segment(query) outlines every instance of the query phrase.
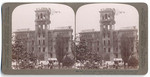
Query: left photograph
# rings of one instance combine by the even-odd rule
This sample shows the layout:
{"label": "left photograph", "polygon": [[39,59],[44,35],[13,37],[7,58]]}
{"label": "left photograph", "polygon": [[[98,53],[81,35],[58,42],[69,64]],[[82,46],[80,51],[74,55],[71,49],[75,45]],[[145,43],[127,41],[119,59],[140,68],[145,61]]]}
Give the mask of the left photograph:
{"label": "left photograph", "polygon": [[74,63],[74,57],[72,52],[74,48],[73,47],[74,32],[75,20],[75,14],[73,10],[73,9],[66,5],[60,4],[25,4],[19,6],[15,8],[12,14],[12,69],[18,70],[19,69],[58,69],[67,68],[71,67]]}

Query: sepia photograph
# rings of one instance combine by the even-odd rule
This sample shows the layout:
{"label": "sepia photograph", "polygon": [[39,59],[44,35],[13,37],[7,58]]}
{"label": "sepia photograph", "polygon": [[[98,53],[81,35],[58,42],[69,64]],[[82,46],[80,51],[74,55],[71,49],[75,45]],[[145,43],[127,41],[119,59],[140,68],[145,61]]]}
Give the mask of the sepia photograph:
{"label": "sepia photograph", "polygon": [[12,50],[11,55],[11,67],[13,70],[30,69],[87,69],[85,70],[92,69],[96,69],[105,70],[110,69],[114,70],[118,69],[123,70],[138,70],[139,68],[139,14],[136,8],[132,6],[127,4],[107,3],[86,4],[79,7],[76,12],[72,7],[64,4],[39,4],[33,3],[35,4],[26,4],[20,5],[15,8],[12,13],[12,35],[11,39],[12,47],[11,45]]}

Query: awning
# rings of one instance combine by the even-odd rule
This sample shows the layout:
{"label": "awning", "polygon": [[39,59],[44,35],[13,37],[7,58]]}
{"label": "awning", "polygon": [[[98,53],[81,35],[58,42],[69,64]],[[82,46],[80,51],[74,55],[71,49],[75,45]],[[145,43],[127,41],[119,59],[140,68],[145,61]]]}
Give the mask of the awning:
{"label": "awning", "polygon": [[122,61],[122,58],[114,58],[114,61]]}
{"label": "awning", "polygon": [[53,60],[57,61],[57,58],[48,58],[48,60],[55,61]]}

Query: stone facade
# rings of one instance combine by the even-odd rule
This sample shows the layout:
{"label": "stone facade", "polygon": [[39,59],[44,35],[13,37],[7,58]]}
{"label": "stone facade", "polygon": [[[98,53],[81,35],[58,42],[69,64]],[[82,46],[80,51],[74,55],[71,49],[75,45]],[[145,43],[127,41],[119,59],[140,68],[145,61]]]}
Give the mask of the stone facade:
{"label": "stone facade", "polygon": [[[56,38],[58,34],[63,34],[63,37],[65,37],[69,38],[68,41],[65,46],[67,52],[68,51],[70,54],[71,52],[71,48],[72,36],[73,38],[72,34],[73,30],[71,28],[69,29],[62,29],[48,30],[48,40],[44,41],[44,39],[39,41],[36,41],[36,36],[35,31],[29,31],[31,30],[23,31],[16,31],[15,34],[15,38],[20,39],[21,39],[21,40],[23,43],[25,47],[24,46],[25,50],[25,51],[29,52],[33,52],[38,56],[39,56],[41,60],[47,60],[49,58],[56,58],[55,48],[56,44]],[[48,51],[46,51],[45,47],[49,48],[48,49]],[[45,44],[48,43],[47,45]],[[37,44],[39,45],[36,45]]]}
{"label": "stone facade", "polygon": [[[108,47],[113,48],[110,53],[110,50],[107,50],[107,52],[103,50],[101,46],[101,42],[100,38],[104,36],[100,36],[100,32],[102,31],[95,31],[81,32],[80,35],[80,39],[84,39],[85,40],[88,47],[91,52],[98,52],[100,56],[101,55],[102,55],[104,60],[109,61],[111,60],[112,62],[114,59],[115,58],[121,58],[121,38],[123,34],[124,36],[124,34],[130,37],[134,37],[134,39],[133,44],[134,44],[133,48],[133,52],[137,52],[136,46],[138,45],[136,45],[137,41],[137,36],[138,38],[137,33],[137,29],[124,29],[120,30],[114,30],[113,33],[113,40],[110,41],[112,41],[112,45],[110,47],[110,44],[107,40],[105,43],[105,47]],[[107,55],[107,59],[106,57]]]}

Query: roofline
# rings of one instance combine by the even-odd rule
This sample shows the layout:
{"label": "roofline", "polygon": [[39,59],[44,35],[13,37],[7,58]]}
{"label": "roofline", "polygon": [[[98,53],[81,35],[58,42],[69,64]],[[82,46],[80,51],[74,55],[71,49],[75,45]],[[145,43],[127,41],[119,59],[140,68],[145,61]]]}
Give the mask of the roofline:
{"label": "roofline", "polygon": [[90,33],[96,33],[101,31],[90,31],[88,32],[81,32],[78,34]]}

